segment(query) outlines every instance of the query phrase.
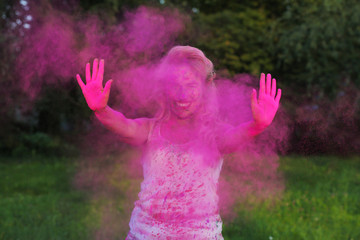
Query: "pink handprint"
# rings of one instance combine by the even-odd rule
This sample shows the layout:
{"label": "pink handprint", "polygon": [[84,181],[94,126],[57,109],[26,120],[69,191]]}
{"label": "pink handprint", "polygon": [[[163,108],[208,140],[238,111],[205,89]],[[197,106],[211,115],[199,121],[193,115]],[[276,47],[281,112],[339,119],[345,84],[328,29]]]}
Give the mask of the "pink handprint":
{"label": "pink handprint", "polygon": [[271,74],[267,74],[266,81],[264,72],[261,75],[260,82],[259,97],[257,100],[257,93],[254,88],[251,97],[251,106],[253,118],[256,125],[266,127],[270,125],[274,118],[279,106],[279,102],[281,97],[281,89],[278,89],[276,95],[276,80],[271,78]]}
{"label": "pink handprint", "polygon": [[104,62],[104,59],[101,60],[98,69],[98,59],[94,59],[93,66],[92,77],[90,71],[90,63],[86,63],[86,86],[83,82],[79,74],[78,73],[76,77],[79,84],[82,90],[83,94],[90,109],[94,111],[99,111],[104,109],[107,105],[108,100],[111,86],[113,80],[109,80],[106,84],[104,88],[103,87]]}

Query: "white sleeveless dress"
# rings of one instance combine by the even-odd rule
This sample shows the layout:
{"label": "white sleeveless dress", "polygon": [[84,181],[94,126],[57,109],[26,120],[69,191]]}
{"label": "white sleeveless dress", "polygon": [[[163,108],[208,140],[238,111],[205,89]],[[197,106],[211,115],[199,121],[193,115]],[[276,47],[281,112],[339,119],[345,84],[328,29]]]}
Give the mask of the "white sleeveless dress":
{"label": "white sleeveless dress", "polygon": [[183,240],[192,239],[207,240],[211,239],[218,240],[223,240],[222,233],[222,221],[219,214],[218,205],[217,184],[223,161],[218,152],[201,143],[201,141],[196,140],[183,144],[173,144],[161,136],[159,122],[155,122],[150,132],[147,144],[147,148],[144,154],[142,163],[144,179],[141,185],[141,191],[138,195],[140,199],[135,202],[135,206],[132,213],[129,225],[130,229],[126,240],[158,240],[179,239]]}

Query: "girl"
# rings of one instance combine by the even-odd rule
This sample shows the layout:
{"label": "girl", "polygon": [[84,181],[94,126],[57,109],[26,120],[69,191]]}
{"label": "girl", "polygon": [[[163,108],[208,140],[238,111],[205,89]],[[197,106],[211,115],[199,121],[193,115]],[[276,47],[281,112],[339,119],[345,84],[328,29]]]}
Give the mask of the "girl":
{"label": "girl", "polygon": [[259,99],[254,88],[251,97],[251,105],[253,120],[235,127],[224,124],[218,119],[215,86],[213,80],[215,76],[212,62],[199,49],[188,46],[177,46],[172,48],[162,60],[158,68],[157,75],[162,87],[161,109],[155,118],[148,118],[128,119],[121,113],[107,106],[112,80],[108,81],[103,89],[104,60],[94,60],[92,76],[90,72],[90,64],[86,64],[86,85],[77,74],[77,79],[89,107],[94,111],[96,116],[106,127],[119,134],[124,142],[135,145],[144,145],[145,149],[142,160],[144,180],[141,184],[141,191],[132,213],[130,223],[130,230],[126,240],[179,239],[222,239],[222,221],[219,214],[218,205],[217,184],[223,160],[220,155],[234,151],[239,144],[262,132],[272,121],[277,111],[281,95],[281,90],[276,88],[276,80],[271,78],[271,74],[261,74],[260,81]]}

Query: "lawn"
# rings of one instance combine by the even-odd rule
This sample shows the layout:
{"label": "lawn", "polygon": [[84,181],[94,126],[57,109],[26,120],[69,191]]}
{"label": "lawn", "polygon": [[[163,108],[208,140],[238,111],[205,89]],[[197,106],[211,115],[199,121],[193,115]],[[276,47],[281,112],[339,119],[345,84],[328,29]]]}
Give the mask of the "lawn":
{"label": "lawn", "polygon": [[[295,156],[280,158],[280,171],[284,172],[286,189],[282,198],[276,202],[266,202],[248,201],[255,207],[251,211],[238,206],[238,218],[232,223],[223,225],[223,234],[225,239],[267,240],[286,239],[322,240],[335,239],[355,240],[360,238],[360,157],[349,158],[329,157],[304,157]],[[86,191],[81,191],[72,187],[71,183],[77,167],[74,160],[66,159],[42,159],[30,160],[0,159],[0,239],[10,240],[15,239],[23,240],[34,239],[38,240],[61,239],[107,239],[98,233],[100,212],[99,197],[96,202]],[[117,217],[121,217],[121,207],[117,207],[120,213]],[[115,239],[121,239],[124,235],[118,235]]]}
{"label": "lawn", "polygon": [[280,169],[285,175],[286,183],[286,189],[283,198],[275,204],[273,203],[267,203],[255,204],[254,210],[250,212],[240,208],[237,220],[227,226],[224,226],[224,234],[225,239],[261,239],[322,240],[355,240],[360,239],[360,157],[349,158],[327,157],[284,157],[280,159]]}
{"label": "lawn", "polygon": [[87,226],[91,226],[93,220],[88,218],[88,214],[90,206],[87,202],[86,193],[71,189],[70,184],[70,179],[74,173],[75,167],[68,160],[54,159],[29,160],[29,161],[13,159],[2,159],[0,166],[0,239],[9,240],[24,240],[77,239],[91,239],[89,230]]}

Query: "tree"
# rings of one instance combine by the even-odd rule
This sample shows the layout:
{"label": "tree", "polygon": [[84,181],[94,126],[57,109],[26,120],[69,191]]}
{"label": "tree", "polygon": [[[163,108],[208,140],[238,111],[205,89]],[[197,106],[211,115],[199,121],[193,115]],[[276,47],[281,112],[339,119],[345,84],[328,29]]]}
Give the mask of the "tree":
{"label": "tree", "polygon": [[272,63],[270,57],[269,46],[269,40],[267,32],[270,22],[264,10],[258,9],[247,8],[242,11],[237,12],[226,10],[216,13],[207,15],[200,13],[194,19],[195,30],[194,45],[205,51],[208,56],[213,60],[218,68],[225,68],[233,74],[243,72],[257,74],[261,71],[270,71],[272,68]]}
{"label": "tree", "polygon": [[360,2],[356,1],[334,0],[319,1],[313,0],[302,1],[288,0],[286,10],[282,16],[275,22],[272,34],[274,41],[273,56],[275,64],[275,71],[279,73],[286,84],[294,89],[302,89],[310,94],[316,92],[333,95],[337,90],[344,80],[355,83],[358,87],[360,83],[360,69],[358,65],[360,58]]}

